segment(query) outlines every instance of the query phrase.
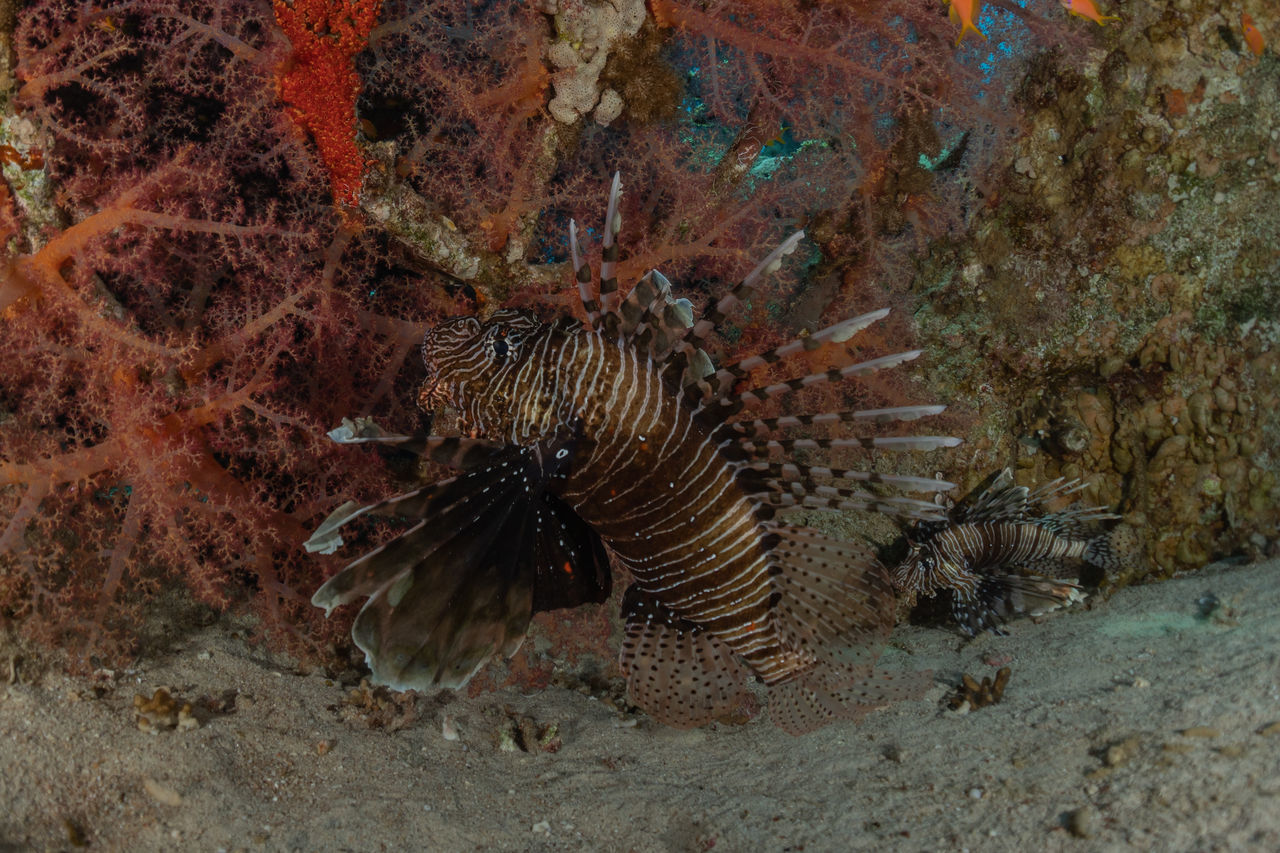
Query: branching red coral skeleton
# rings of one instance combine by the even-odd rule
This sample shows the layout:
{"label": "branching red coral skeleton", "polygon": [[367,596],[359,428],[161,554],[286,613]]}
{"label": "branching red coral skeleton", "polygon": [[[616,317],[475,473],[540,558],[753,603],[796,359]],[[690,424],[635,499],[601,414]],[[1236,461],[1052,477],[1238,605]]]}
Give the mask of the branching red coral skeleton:
{"label": "branching red coral skeleton", "polygon": [[[0,320],[0,619],[40,639],[117,657],[127,653],[145,602],[176,577],[208,605],[252,602],[266,631],[315,649],[343,630],[317,621],[306,598],[332,566],[300,552],[308,531],[341,497],[371,498],[389,491],[389,465],[324,437],[342,417],[374,414],[386,425],[412,428],[416,351],[425,329],[441,315],[502,299],[555,302],[568,283],[565,237],[569,216],[594,229],[610,171],[625,173],[623,280],[658,266],[689,288],[737,276],[790,230],[809,225],[820,240],[753,309],[741,336],[754,347],[783,338],[854,300],[847,284],[875,274],[896,291],[918,229],[943,230],[960,215],[939,202],[938,178],[920,169],[918,186],[888,180],[926,147],[904,119],[1007,125],[994,98],[977,99],[983,80],[957,57],[942,6],[907,0],[800,3],[653,0],[636,48],[615,63],[627,79],[654,80],[653,103],[633,103],[610,126],[561,124],[548,113],[552,16],[537,4],[347,0],[212,0],[197,7],[175,0],[37,0],[19,14],[16,116],[36,129],[37,144],[0,147],[0,168],[39,171],[49,179],[50,202],[0,181]],[[784,123],[798,143],[775,157],[769,139]]]}

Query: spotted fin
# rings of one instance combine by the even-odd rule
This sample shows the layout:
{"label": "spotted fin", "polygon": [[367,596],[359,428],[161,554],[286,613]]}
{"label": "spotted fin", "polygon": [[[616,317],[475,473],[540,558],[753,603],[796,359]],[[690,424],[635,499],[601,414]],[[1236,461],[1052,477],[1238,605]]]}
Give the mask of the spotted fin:
{"label": "spotted fin", "polygon": [[932,682],[932,672],[892,672],[873,668],[894,621],[896,601],[886,570],[865,545],[833,539],[808,528],[777,525],[770,528],[771,562],[775,567],[776,613],[799,647],[814,656],[816,665],[799,679],[769,688],[769,713],[775,725],[792,734],[802,734],[841,719],[857,720],[873,709],[922,695]]}
{"label": "spotted fin", "polygon": [[620,655],[620,666],[627,681],[630,700],[660,723],[677,728],[692,728],[720,720],[741,720],[749,714],[755,701],[746,687],[751,672],[727,647],[697,624],[681,618],[633,584],[624,595],[622,604],[625,632]]}
{"label": "spotted fin", "polygon": [[802,735],[840,720],[859,721],[870,712],[899,702],[921,699],[933,683],[933,673],[929,671],[896,671],[874,670],[844,689],[831,690],[810,677],[782,685],[770,690],[769,707],[770,718],[777,727],[793,735]]}
{"label": "spotted fin", "polygon": [[1080,586],[1064,580],[1036,575],[999,574],[980,576],[976,589],[971,597],[949,590],[951,615],[964,633],[972,637],[983,631],[1004,635],[1003,625],[1012,618],[1026,615],[1035,616],[1084,600],[1085,592]]}
{"label": "spotted fin", "polygon": [[606,600],[611,584],[608,558],[601,540],[573,510],[550,491],[551,483],[566,475],[573,456],[573,443],[555,440],[530,447],[512,447],[456,477],[346,515],[339,525],[363,513],[413,519],[411,529],[347,566],[315,592],[312,602],[328,610],[368,595],[353,627],[353,637],[366,656],[376,682],[402,690],[463,686],[494,655],[510,656],[519,648],[533,612]]}

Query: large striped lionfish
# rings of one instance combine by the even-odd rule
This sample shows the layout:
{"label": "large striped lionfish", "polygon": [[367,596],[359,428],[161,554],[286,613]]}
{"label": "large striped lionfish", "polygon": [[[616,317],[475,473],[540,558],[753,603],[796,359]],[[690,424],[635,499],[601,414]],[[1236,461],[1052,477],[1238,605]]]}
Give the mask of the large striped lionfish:
{"label": "large striped lionfish", "polygon": [[903,596],[939,597],[960,630],[971,637],[983,630],[1002,635],[1004,622],[1017,615],[1035,615],[1083,600],[1084,589],[1070,578],[1079,578],[1083,566],[1106,572],[1120,567],[1125,562],[1118,539],[1127,529],[1102,530],[1103,523],[1121,518],[1104,507],[1073,505],[1052,512],[1046,507],[1083,490],[1084,483],[1060,478],[1033,489],[1013,484],[1012,472],[1007,467],[949,509],[947,521],[919,521],[908,538],[911,552],[893,571],[893,584]]}
{"label": "large striped lionfish", "polygon": [[570,254],[587,323],[568,315],[543,323],[527,310],[499,309],[487,318],[453,318],[430,329],[422,346],[428,374],[418,401],[429,412],[447,403],[458,410],[463,436],[389,437],[363,428],[332,434],[344,441],[398,441],[461,470],[456,476],[360,509],[349,503],[327,519],[308,547],[336,547],[334,530],[362,513],[410,519],[410,529],[346,567],[317,590],[312,601],[327,610],[367,595],[352,636],[365,653],[375,681],[400,689],[461,688],[495,654],[511,656],[521,644],[533,613],[605,600],[611,591],[610,554],[632,578],[621,599],[625,629],[620,661],[632,701],[662,723],[687,728],[729,716],[743,704],[752,675],[768,687],[771,717],[781,728],[797,734],[922,692],[928,673],[889,673],[872,667],[894,619],[895,599],[887,571],[863,544],[841,541],[780,520],[788,509],[869,509],[908,518],[938,517],[934,503],[886,493],[885,488],[937,492],[951,483],[793,462],[792,451],[935,449],[959,440],[935,436],[774,437],[800,427],[905,421],[939,413],[943,406],[927,405],[756,418],[765,403],[806,387],[887,370],[919,356],[917,349],[757,387],[749,382],[753,371],[838,344],[889,313],[881,310],[848,319],[761,354],[714,366],[703,345],[714,331],[798,245],[804,232],[794,234],[697,319],[661,273],[651,270],[623,297],[617,282],[620,182],[615,174],[607,208],[598,288],[570,223]]}

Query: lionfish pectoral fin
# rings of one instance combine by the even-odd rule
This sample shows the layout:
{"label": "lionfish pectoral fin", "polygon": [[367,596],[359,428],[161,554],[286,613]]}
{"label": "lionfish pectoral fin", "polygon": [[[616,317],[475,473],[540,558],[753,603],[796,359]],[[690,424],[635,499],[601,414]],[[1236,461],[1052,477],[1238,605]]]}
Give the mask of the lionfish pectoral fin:
{"label": "lionfish pectoral fin", "polygon": [[353,639],[365,653],[376,682],[402,689],[464,686],[492,656],[513,654],[521,644],[534,611],[607,599],[609,588],[608,558],[601,541],[548,487],[567,468],[572,442],[554,441],[531,447],[511,447],[460,475],[346,515],[345,521],[361,512],[417,519],[410,529],[347,566],[319,589],[312,601],[328,610],[363,596],[369,597],[353,625]]}
{"label": "lionfish pectoral fin", "polygon": [[569,505],[549,492],[538,512],[535,545],[535,576],[533,594],[533,611],[538,612],[574,607],[588,603],[602,603],[610,597],[612,576],[608,554],[600,537]]}
{"label": "lionfish pectoral fin", "polygon": [[[349,521],[365,512],[366,508],[354,501],[346,501],[327,516],[308,539],[303,543],[304,549],[309,553],[333,554],[345,543],[338,530]],[[319,606],[325,605],[312,601]]]}
{"label": "lionfish pectoral fin", "polygon": [[374,594],[362,609],[353,626],[352,637],[365,654],[375,682],[399,689],[462,688],[494,655],[514,653],[523,640],[532,612],[532,588],[527,579],[505,578],[497,566],[460,570],[456,564],[421,564]]}
{"label": "lionfish pectoral fin", "polygon": [[1078,585],[1061,579],[1036,575],[1012,574],[982,575],[976,590],[972,596],[956,595],[952,603],[952,615],[965,633],[972,637],[983,630],[998,634],[1004,634],[1002,626],[1009,620],[1018,616],[1036,616],[1083,600],[1086,592]]}
{"label": "lionfish pectoral fin", "polygon": [[742,722],[754,713],[755,699],[745,686],[752,674],[722,642],[698,625],[681,618],[633,584],[624,594],[622,603],[625,631],[620,657],[620,666],[626,678],[631,701],[660,723],[677,728],[691,728],[717,721]]}

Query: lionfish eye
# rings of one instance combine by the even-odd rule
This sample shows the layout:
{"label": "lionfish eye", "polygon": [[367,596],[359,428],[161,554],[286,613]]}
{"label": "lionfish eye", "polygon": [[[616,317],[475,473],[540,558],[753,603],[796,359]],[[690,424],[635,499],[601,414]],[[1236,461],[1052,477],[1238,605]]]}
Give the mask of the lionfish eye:
{"label": "lionfish eye", "polygon": [[505,359],[509,352],[509,346],[506,340],[501,337],[494,339],[492,349],[494,356],[500,359]]}

